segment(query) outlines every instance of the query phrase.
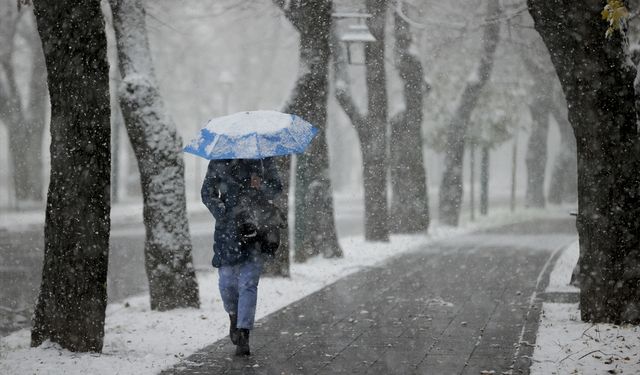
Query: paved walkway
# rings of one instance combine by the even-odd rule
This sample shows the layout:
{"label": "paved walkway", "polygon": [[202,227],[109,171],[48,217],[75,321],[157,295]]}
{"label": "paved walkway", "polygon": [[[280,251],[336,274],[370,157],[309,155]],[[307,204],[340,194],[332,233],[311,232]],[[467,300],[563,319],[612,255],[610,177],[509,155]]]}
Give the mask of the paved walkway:
{"label": "paved walkway", "polygon": [[535,293],[543,290],[553,262],[554,251],[569,244],[575,237],[575,221],[558,219],[507,226],[493,231],[473,234],[433,244],[422,251],[396,258],[386,264],[351,275],[259,321],[251,336],[252,356],[246,359],[233,356],[234,347],[226,338],[189,357],[164,374],[346,374],[359,373],[382,374],[476,374],[527,373],[539,315],[540,302]]}

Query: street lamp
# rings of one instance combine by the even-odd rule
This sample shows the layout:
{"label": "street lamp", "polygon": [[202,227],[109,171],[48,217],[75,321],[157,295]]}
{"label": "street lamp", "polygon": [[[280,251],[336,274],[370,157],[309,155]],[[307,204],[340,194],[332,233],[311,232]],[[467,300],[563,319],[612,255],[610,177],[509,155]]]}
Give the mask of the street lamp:
{"label": "street lamp", "polygon": [[224,93],[223,94],[223,105],[222,109],[226,115],[229,111],[229,100],[232,87],[235,82],[235,77],[230,71],[224,70],[219,73],[218,82],[222,88]]}
{"label": "street lamp", "polygon": [[[229,70],[223,70],[219,73],[217,81],[223,92],[222,99],[223,97],[223,102],[220,110],[224,116],[225,115],[229,114],[229,101],[232,88],[235,82],[235,77]],[[194,170],[195,188],[196,196],[200,195],[200,186],[202,178],[202,175],[205,169],[202,164],[202,159],[198,157],[199,158],[195,158],[195,172]]]}
{"label": "street lamp", "polygon": [[345,43],[347,48],[347,53],[348,63],[352,65],[364,65],[365,61],[365,57],[364,48],[366,43],[376,42],[376,38],[371,33],[364,21],[368,18],[372,18],[372,15],[367,13],[347,12],[343,13],[336,13],[332,14],[332,18],[354,20],[347,28],[344,32],[340,33],[339,38],[340,42]]}

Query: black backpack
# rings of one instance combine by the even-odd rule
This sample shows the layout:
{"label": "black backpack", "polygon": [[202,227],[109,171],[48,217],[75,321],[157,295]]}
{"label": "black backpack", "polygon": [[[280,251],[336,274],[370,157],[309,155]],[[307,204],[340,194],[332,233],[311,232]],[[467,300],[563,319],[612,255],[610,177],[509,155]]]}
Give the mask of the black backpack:
{"label": "black backpack", "polygon": [[244,202],[238,208],[236,216],[237,232],[240,242],[240,248],[250,250],[256,248],[262,253],[267,255],[274,256],[280,245],[280,230],[286,228],[286,215],[272,202],[266,199],[260,194],[254,194],[251,199]]}

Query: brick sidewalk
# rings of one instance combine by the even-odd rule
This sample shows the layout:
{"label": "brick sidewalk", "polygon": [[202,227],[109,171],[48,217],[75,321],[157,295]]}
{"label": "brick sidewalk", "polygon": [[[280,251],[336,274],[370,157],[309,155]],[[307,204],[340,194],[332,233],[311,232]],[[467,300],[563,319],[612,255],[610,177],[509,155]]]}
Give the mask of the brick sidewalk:
{"label": "brick sidewalk", "polygon": [[[167,370],[162,374],[342,374],[361,373],[384,374],[479,374],[484,371],[527,373],[539,315],[539,301],[529,306],[540,273],[553,251],[575,239],[574,221],[557,219],[555,223],[511,225],[489,234],[477,234],[465,245],[456,245],[454,241],[445,241],[431,245],[423,251],[397,258],[385,264],[347,277],[259,321],[251,336],[252,356],[246,359],[233,356],[235,347],[226,338],[185,359],[175,368]],[[517,248],[517,234],[539,236],[541,240],[533,249]],[[493,245],[482,245],[483,236],[491,237]],[[495,246],[496,239],[504,238],[504,245]]]}

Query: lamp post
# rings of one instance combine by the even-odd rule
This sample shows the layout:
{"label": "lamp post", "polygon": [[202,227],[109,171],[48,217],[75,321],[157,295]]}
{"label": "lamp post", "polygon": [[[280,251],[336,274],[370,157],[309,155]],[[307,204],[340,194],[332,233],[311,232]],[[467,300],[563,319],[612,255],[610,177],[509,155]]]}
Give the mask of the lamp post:
{"label": "lamp post", "polygon": [[[229,70],[223,70],[219,73],[217,81],[222,90],[222,105],[220,110],[224,116],[225,115],[229,114],[230,108],[230,96],[232,88],[235,82],[235,77]],[[200,193],[200,183],[202,176],[202,159],[198,157],[195,160],[195,169],[194,174],[196,190],[197,197]]]}
{"label": "lamp post", "polygon": [[232,88],[235,82],[235,78],[233,74],[226,70],[224,70],[219,73],[218,82],[224,91],[223,96],[223,104],[222,109],[225,114],[229,114],[229,100]]}
{"label": "lamp post", "polygon": [[364,65],[365,61],[365,56],[364,49],[365,43],[369,43],[377,41],[371,33],[364,21],[373,16],[367,13],[347,12],[343,13],[336,13],[332,14],[332,17],[338,19],[355,20],[355,23],[350,24],[345,31],[341,32],[339,36],[340,42],[345,43],[347,48],[347,60],[350,65]]}

